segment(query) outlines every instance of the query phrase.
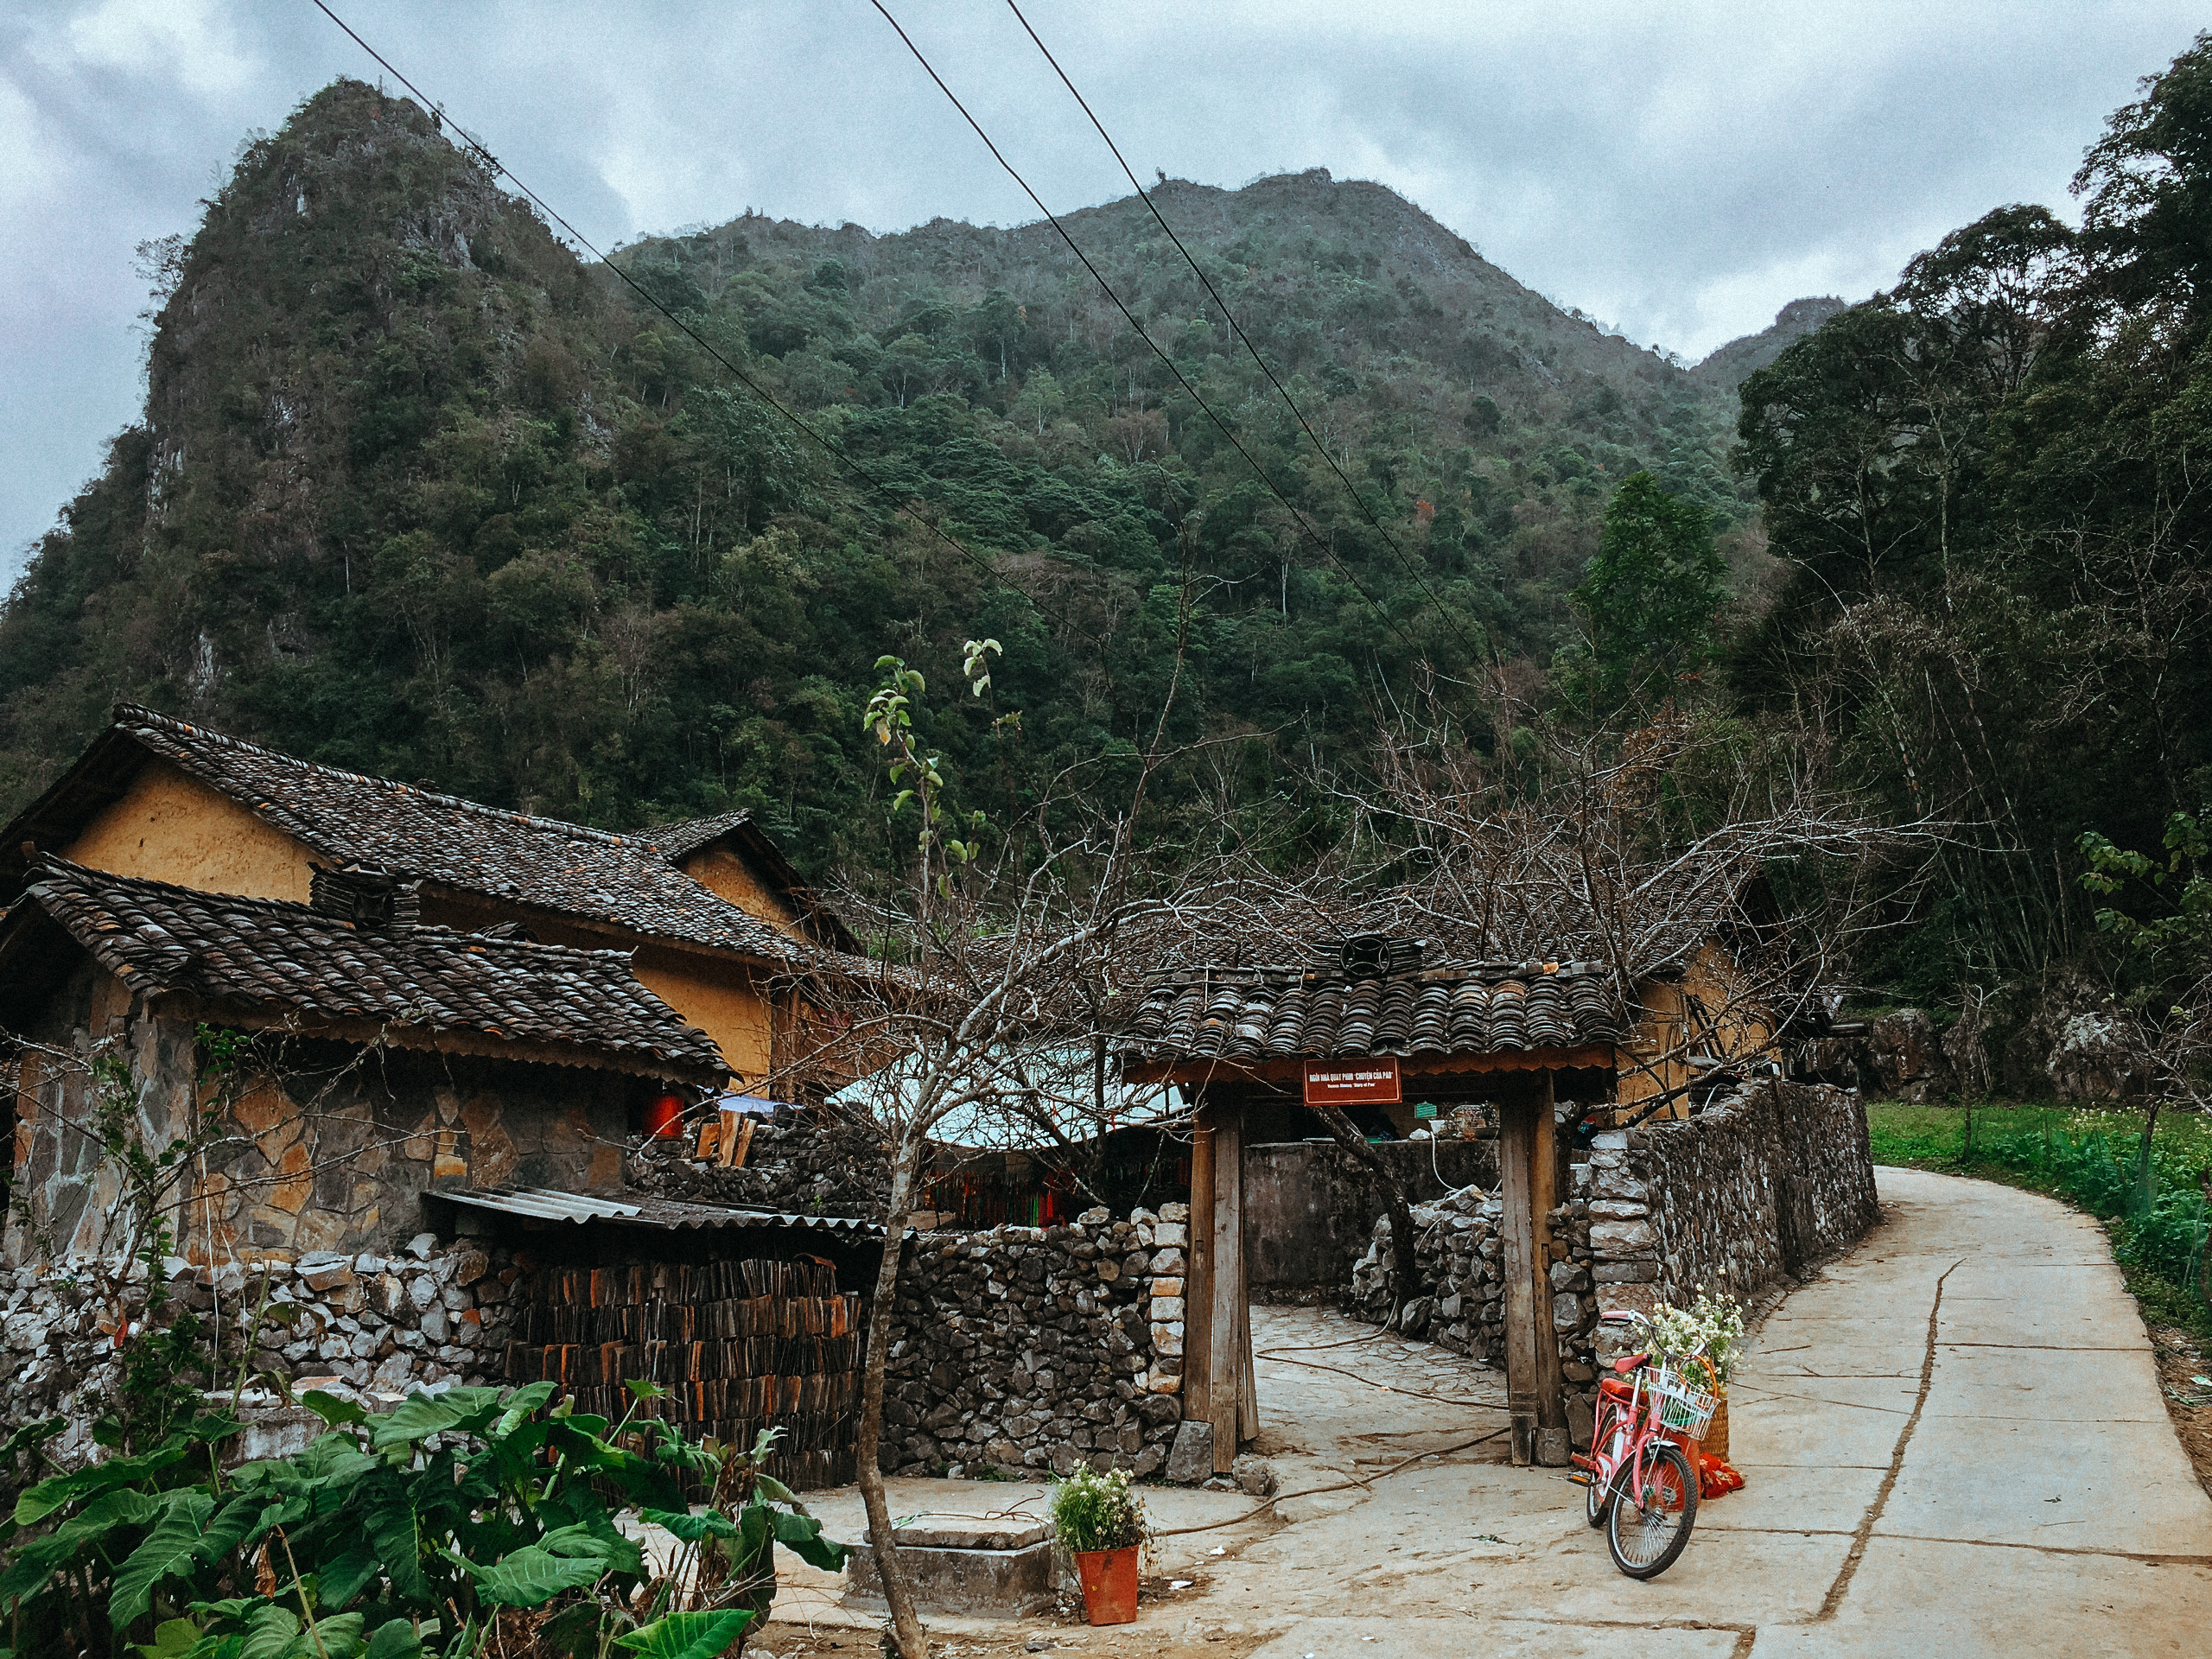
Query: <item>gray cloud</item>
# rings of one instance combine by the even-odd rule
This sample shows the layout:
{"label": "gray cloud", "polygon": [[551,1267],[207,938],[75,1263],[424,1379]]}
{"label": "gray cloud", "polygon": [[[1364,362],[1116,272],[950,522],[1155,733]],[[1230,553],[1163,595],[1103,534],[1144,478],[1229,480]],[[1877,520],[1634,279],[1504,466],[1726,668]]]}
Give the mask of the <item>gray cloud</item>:
{"label": "gray cloud", "polygon": [[[1947,231],[2006,200],[2066,205],[2065,183],[2107,112],[2188,44],[2201,19],[2184,4],[1979,0],[1904,3],[1440,4],[1037,0],[1026,10],[1140,168],[1231,186],[1262,173],[1317,165],[1392,185],[1546,295],[1692,358],[1764,323],[1802,293],[1867,294]],[[756,210],[892,231],[940,214],[1005,225],[1032,213],[864,0],[759,0],[748,4],[508,0],[461,8],[425,0],[353,0],[339,10],[589,235],[603,242]],[[197,0],[35,0],[0,21],[0,231],[13,255],[0,278],[0,574],[6,574],[100,461],[105,439],[132,418],[140,396],[135,244],[190,226],[250,130],[270,127],[332,76],[378,72],[311,7]],[[1080,207],[1123,193],[1117,169],[998,0],[904,0],[893,10],[1052,206]]]}

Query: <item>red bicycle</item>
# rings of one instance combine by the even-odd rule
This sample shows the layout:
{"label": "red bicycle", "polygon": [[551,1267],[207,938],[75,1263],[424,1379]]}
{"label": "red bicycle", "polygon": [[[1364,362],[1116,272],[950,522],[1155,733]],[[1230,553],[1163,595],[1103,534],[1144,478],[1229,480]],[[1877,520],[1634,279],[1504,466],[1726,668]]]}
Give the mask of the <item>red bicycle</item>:
{"label": "red bicycle", "polygon": [[1610,1554],[1618,1571],[1636,1580],[1653,1579],[1673,1564],[1685,1548],[1694,1523],[1700,1486],[1697,1463],[1688,1444],[1702,1437],[1718,1405],[1718,1397],[1639,1353],[1616,1360],[1599,1388],[1591,1452],[1572,1459],[1585,1473],[1586,1517],[1592,1528],[1605,1526]]}

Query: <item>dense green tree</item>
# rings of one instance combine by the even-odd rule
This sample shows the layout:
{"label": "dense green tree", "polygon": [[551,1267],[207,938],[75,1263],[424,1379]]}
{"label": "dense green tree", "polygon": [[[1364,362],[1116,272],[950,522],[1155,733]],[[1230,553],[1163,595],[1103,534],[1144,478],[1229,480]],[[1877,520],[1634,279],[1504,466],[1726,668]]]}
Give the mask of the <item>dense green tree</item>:
{"label": "dense green tree", "polygon": [[2197,485],[2212,457],[2212,404],[2202,391],[2212,315],[2199,302],[2203,216],[2190,206],[2212,199],[2212,40],[2201,39],[2093,146],[2075,188],[2087,199],[2079,235],[2037,207],[1998,209],[1911,263],[1897,289],[1838,315],[1744,384],[1740,459],[1758,480],[1769,537],[1791,573],[1774,604],[1731,645],[1733,682],[1747,707],[1798,721],[1816,739],[1809,751],[1901,817],[1948,824],[1935,887],[1899,903],[1892,948],[1866,969],[1906,995],[1942,999],[1961,982],[2034,984],[2094,938],[2078,883],[2078,836],[2094,826],[2126,845],[2153,842],[2169,814],[2196,808],[2211,753],[2202,714],[2212,702],[2212,516]]}
{"label": "dense green tree", "polygon": [[1713,540],[1709,513],[1700,504],[1669,494],[1649,472],[1637,472],[1621,482],[1606,506],[1598,552],[1572,596],[1586,618],[1594,664],[1611,696],[1653,677],[1667,681],[1701,665],[1712,650],[1715,619],[1726,598],[1726,565]]}
{"label": "dense green tree", "polygon": [[[1077,214],[1071,228],[1262,471],[1265,482],[1045,230],[949,225],[881,238],[754,218],[638,245],[618,257],[639,289],[579,263],[411,104],[340,81],[248,149],[194,233],[148,254],[158,289],[146,413],[41,546],[0,617],[0,796],[20,804],[96,730],[113,697],[137,696],[315,757],[612,826],[747,805],[814,872],[891,857],[857,752],[855,704],[887,651],[941,678],[971,637],[1004,643],[995,686],[1025,718],[1011,745],[977,708],[936,709],[927,736],[966,776],[1010,779],[1016,798],[1148,737],[1188,611],[1180,734],[1248,733],[1268,754],[1241,823],[1299,818],[1313,769],[1359,765],[1377,704],[1433,666],[1465,683],[1477,658],[1502,657],[1526,681],[1573,630],[1567,592],[1594,550],[1605,484],[1662,461],[1706,477],[1722,452],[1729,404],[1662,359],[1554,310],[1386,190],[1301,175],[1230,193],[1178,186],[1162,203],[1361,493],[1355,500],[1223,325],[1219,311],[1135,200]],[[1152,792],[1164,830],[1217,798],[1220,779],[1192,771]],[[861,469],[826,455],[727,374],[715,353],[805,416]],[[1732,487],[1700,499],[1739,521],[1748,497]]]}

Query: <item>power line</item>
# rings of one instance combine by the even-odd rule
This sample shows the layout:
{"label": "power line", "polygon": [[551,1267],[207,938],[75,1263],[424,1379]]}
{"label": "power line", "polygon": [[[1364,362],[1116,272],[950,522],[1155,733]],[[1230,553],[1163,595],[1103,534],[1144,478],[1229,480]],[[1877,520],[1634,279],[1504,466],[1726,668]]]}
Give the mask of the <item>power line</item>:
{"label": "power line", "polygon": [[1014,0],[1007,0],[1010,10],[1107,144],[1135,191],[1223,315],[1236,339],[1242,343],[1361,512],[1387,543],[1471,653],[1478,658],[1483,654],[1460,627],[1421,568],[1371,509],[1253,342],[1209,278],[1161,213],[1100,119]]}
{"label": "power line", "polygon": [[1306,517],[1273,483],[1258,461],[1190,382],[1170,355],[1155,342],[1065,227],[931,64],[881,0],[870,0],[922,67],[1052,226],[1128,324],[1248,464],[1262,484],[1386,625],[1410,648],[1418,652],[1420,648],[1358,580]]}
{"label": "power line", "polygon": [[[453,132],[493,172],[508,179],[516,189],[572,238],[760,399],[893,505],[897,512],[923,527],[977,569],[986,577],[1043,610],[1039,600],[1007,581],[961,541],[916,511],[901,493],[882,481],[836,442],[789,408],[593,244],[464,128],[452,122]],[[431,99],[321,0],[311,0],[319,10],[438,118],[445,119],[444,106]],[[1073,625],[1063,615],[1064,628]]]}

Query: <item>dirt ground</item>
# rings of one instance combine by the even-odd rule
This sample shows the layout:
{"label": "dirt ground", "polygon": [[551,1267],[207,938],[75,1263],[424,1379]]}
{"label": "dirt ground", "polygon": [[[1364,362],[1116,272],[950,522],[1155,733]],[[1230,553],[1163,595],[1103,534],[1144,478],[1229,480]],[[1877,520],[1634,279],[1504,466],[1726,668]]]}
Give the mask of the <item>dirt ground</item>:
{"label": "dirt ground", "polygon": [[2166,1407],[2178,1438],[2208,1495],[2212,1495],[2212,1360],[2186,1332],[2175,1328],[2160,1326],[2149,1329]]}

